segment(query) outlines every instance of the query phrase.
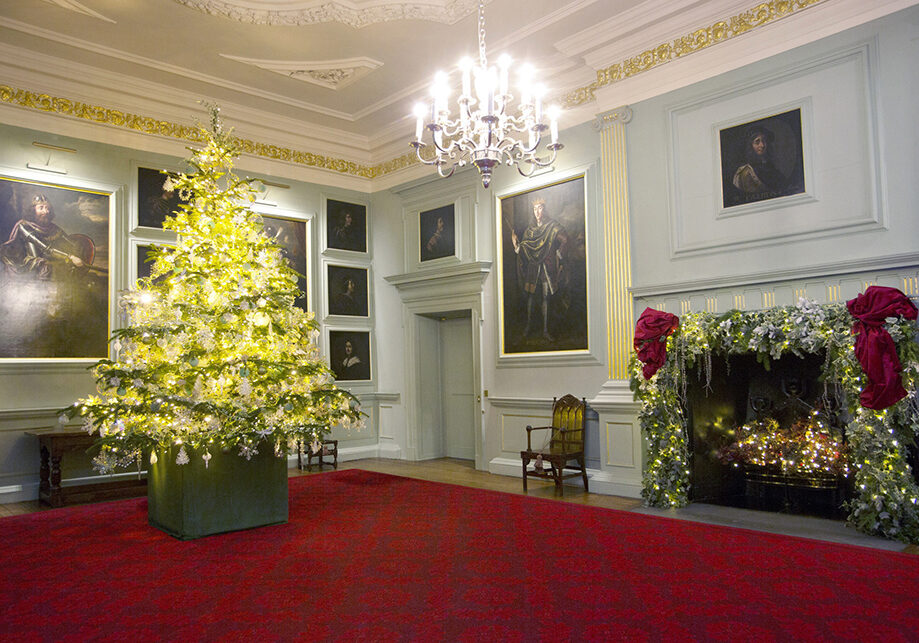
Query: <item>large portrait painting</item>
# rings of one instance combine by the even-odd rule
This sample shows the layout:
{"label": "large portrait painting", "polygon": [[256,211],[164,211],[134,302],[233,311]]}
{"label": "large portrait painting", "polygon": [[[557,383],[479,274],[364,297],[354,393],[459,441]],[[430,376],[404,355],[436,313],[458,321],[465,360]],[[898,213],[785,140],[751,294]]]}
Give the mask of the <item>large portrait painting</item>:
{"label": "large portrait painting", "polygon": [[330,352],[330,365],[337,381],[359,381],[371,379],[370,351],[370,331],[343,331],[329,330]]}
{"label": "large portrait painting", "polygon": [[110,193],[5,177],[0,177],[0,340],[0,358],[25,358],[46,359],[69,358],[102,358],[108,356],[109,314],[109,249]]}
{"label": "large portrait painting", "polygon": [[265,215],[263,213],[262,217],[266,235],[273,239],[280,247],[289,264],[298,274],[298,283],[299,295],[295,301],[295,305],[305,311],[308,310],[307,275],[306,221],[297,220]]}
{"label": "large portrait painting", "polygon": [[138,167],[137,188],[137,211],[138,217],[137,226],[162,229],[166,217],[172,215],[183,201],[176,190],[172,189],[169,174],[157,169]]}
{"label": "large portrait painting", "polygon": [[454,203],[431,210],[425,211],[419,213],[420,253],[420,261],[423,262],[455,255],[455,220]]}
{"label": "large portrait painting", "polygon": [[579,176],[536,189],[500,198],[500,241],[501,351],[504,355],[582,351],[588,349],[587,276],[585,177]]}
{"label": "large portrait painting", "polygon": [[326,211],[327,247],[329,248],[359,252],[367,252],[367,223],[366,206],[329,199],[326,203]]}
{"label": "large portrait painting", "polygon": [[339,266],[329,264],[327,268],[328,294],[328,311],[330,315],[338,315],[364,317],[368,316],[368,268]]}
{"label": "large portrait painting", "polygon": [[722,182],[723,207],[727,208],[801,193],[805,190],[801,108],[788,111],[723,129],[719,133]]}

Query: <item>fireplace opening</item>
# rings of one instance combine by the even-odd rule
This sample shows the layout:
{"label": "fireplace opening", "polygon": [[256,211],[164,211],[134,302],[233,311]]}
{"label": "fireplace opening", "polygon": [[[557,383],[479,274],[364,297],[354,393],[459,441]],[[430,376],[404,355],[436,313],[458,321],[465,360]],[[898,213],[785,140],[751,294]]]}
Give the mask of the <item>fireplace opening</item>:
{"label": "fireplace opening", "polygon": [[852,495],[852,474],[845,475],[848,468],[844,435],[843,405],[819,380],[824,360],[822,355],[788,356],[772,361],[768,370],[751,355],[739,355],[726,360],[712,359],[710,385],[688,372],[687,407],[691,469],[690,501],[770,511],[811,515],[839,519],[848,515],[842,506]]}

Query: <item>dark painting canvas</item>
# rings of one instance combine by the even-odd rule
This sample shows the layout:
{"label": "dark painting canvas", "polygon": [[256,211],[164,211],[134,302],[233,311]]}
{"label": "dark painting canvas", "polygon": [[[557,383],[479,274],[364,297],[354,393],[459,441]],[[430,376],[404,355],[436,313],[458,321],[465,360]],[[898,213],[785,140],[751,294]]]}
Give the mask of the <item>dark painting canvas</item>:
{"label": "dark painting canvas", "polygon": [[371,379],[370,357],[370,334],[366,331],[329,331],[330,351],[330,364],[337,380],[348,381],[358,381]]}
{"label": "dark painting canvas", "polygon": [[177,191],[173,190],[168,180],[170,175],[158,169],[138,167],[138,191],[137,200],[138,226],[162,229],[166,217],[172,215],[182,202]]}
{"label": "dark painting canvas", "polygon": [[542,353],[588,349],[587,305],[585,179],[581,176],[519,194],[503,197],[500,202],[501,236],[502,353],[507,354]]}
{"label": "dark painting canvas", "polygon": [[327,247],[337,249],[359,252],[367,252],[367,224],[366,209],[364,205],[350,203],[329,199],[327,203]]}
{"label": "dark painting canvas", "polygon": [[368,272],[366,268],[359,268],[331,265],[327,265],[329,297],[328,306],[329,314],[337,315],[368,317]]}
{"label": "dark painting canvas", "polygon": [[294,304],[306,312],[308,308],[307,287],[307,276],[306,224],[304,221],[262,215],[266,235],[273,239],[281,248],[283,254],[292,268],[299,274],[298,281],[299,294]]}
{"label": "dark painting canvas", "polygon": [[423,262],[455,255],[455,227],[454,204],[449,205],[419,213],[420,247],[420,261]]}
{"label": "dark painting canvas", "polygon": [[0,358],[101,358],[108,355],[110,194],[101,192],[10,178],[0,178],[0,349]]}
{"label": "dark painting canvas", "polygon": [[797,194],[805,191],[801,114],[800,108],[724,129],[719,132],[721,160],[723,207],[725,208]]}

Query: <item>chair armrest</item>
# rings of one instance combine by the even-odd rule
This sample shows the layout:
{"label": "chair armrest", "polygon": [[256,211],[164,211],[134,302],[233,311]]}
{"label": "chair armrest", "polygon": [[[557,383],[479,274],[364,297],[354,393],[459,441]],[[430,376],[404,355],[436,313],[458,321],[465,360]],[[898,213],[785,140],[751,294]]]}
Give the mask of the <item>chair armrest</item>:
{"label": "chair armrest", "polygon": [[553,427],[549,426],[535,427],[528,425],[526,426],[527,436],[527,450],[532,450],[531,441],[531,432],[538,430],[552,429]]}
{"label": "chair armrest", "polygon": [[527,423],[527,451],[531,451],[534,449],[530,444],[530,431],[544,431],[547,429],[554,429],[557,427],[551,426],[531,426]]}

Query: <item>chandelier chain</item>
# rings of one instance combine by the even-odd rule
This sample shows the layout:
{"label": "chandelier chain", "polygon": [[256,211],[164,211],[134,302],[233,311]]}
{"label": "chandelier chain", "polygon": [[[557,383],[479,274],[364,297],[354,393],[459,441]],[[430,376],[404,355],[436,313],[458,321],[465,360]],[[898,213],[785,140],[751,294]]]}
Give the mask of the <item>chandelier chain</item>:
{"label": "chandelier chain", "polygon": [[485,38],[486,34],[485,27],[484,4],[484,0],[480,0],[478,10],[478,24],[479,28],[478,32],[480,64],[483,68],[487,66],[486,51]]}

